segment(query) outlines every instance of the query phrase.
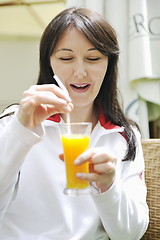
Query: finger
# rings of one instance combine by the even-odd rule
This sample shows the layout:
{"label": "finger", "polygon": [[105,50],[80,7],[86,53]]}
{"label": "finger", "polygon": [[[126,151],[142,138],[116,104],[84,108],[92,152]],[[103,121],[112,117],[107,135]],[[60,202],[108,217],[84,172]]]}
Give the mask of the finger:
{"label": "finger", "polygon": [[106,174],[100,174],[102,175],[94,173],[88,173],[90,174],[86,173],[78,173],[77,172],[76,177],[82,180],[86,180],[86,181],[99,183],[102,182],[100,183],[104,183],[106,182],[106,178],[107,178]]}
{"label": "finger", "polygon": [[67,102],[71,102],[71,99],[67,93],[62,89],[56,85],[54,84],[46,84],[42,85],[35,85],[31,86],[29,90],[32,91],[48,91],[53,93],[57,95],[58,97],[63,99],[67,101]]}
{"label": "finger", "polygon": [[92,162],[95,164],[99,163],[112,162],[116,162],[116,160],[115,156],[113,156],[110,152],[108,155],[108,153],[104,151],[102,152],[101,150],[101,152],[94,154],[92,158]]}
{"label": "finger", "polygon": [[82,180],[85,180],[91,182],[95,181],[95,182],[99,181],[99,175],[95,173],[78,173],[77,172],[76,177]]}
{"label": "finger", "polygon": [[72,111],[74,107],[72,103],[68,103],[68,104],[61,107],[62,108],[57,108],[57,106],[55,106],[52,104],[53,105],[49,104],[41,104],[41,108],[42,106],[44,110],[45,109],[49,116],[53,115],[51,114],[62,113],[68,113]]}
{"label": "finger", "polygon": [[27,109],[30,108],[35,108],[35,107],[40,105],[41,104],[47,104],[53,107],[54,108],[60,109],[66,111],[70,111],[71,105],[71,103],[67,103],[67,101],[58,97],[54,94],[50,92],[46,92],[43,91],[39,92],[35,92],[31,94],[30,92],[29,95],[25,95],[27,96],[21,99],[20,105]]}
{"label": "finger", "polygon": [[91,160],[94,154],[95,154],[94,151],[90,150],[92,149],[87,149],[87,150],[78,156],[74,162],[75,165],[80,165],[90,160],[90,158]]}
{"label": "finger", "polygon": [[94,163],[94,167],[93,167],[95,172],[100,173],[111,173],[115,172],[115,163],[111,162],[105,162],[107,163],[95,164]]}
{"label": "finger", "polygon": [[111,181],[112,183],[114,178],[113,176],[115,175],[111,174],[105,174],[89,173],[90,174],[84,173],[78,173],[77,172],[76,177],[82,180],[85,180],[91,182],[97,182],[95,183],[99,185],[103,184],[107,184],[108,186],[108,181],[110,185]]}
{"label": "finger", "polygon": [[[26,97],[39,96],[43,95],[47,97],[51,97],[55,96],[56,99],[61,99],[66,102],[67,102],[67,99],[63,93],[63,90],[62,90],[56,86],[52,87],[48,88],[42,87],[40,89],[38,85],[38,87],[36,86],[32,86],[32,87],[25,91],[24,91],[23,95],[24,99]],[[70,102],[69,100],[68,102]]]}

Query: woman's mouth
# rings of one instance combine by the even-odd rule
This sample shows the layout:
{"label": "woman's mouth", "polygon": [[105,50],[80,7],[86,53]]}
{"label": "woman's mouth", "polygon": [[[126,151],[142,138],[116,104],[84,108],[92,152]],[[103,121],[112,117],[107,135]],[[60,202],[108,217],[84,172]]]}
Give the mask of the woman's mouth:
{"label": "woman's mouth", "polygon": [[84,83],[82,84],[70,84],[71,87],[73,91],[79,92],[83,92],[87,91],[90,86],[90,84]]}

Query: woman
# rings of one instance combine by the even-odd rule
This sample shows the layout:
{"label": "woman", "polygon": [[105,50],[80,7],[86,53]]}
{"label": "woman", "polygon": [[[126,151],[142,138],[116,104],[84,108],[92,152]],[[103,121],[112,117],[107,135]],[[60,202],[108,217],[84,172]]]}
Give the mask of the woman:
{"label": "woman", "polygon": [[[141,238],[148,226],[148,210],[146,202],[146,188],[143,177],[144,163],[140,140],[140,134],[136,127],[131,125],[125,116],[118,102],[117,87],[117,65],[119,54],[119,50],[115,32],[109,24],[98,14],[89,10],[71,8],[62,12],[51,21],[43,33],[40,45],[40,71],[38,84],[25,91],[18,107],[10,107],[2,114],[0,124],[1,131],[0,142],[1,151],[0,194],[1,227],[0,238],[4,240],[34,239],[41,240],[49,239],[62,240],[84,240],[109,239],[137,240]],[[82,154],[75,160],[75,164],[79,165],[92,159],[94,169],[89,174],[79,173],[77,177],[94,183],[92,194],[72,198],[63,194],[65,183],[65,172],[62,151],[58,131],[58,123],[66,121],[66,113],[70,113],[71,122],[80,122],[89,121],[93,124],[90,149]],[[53,77],[56,73],[68,90],[69,95],[57,86],[56,82]]]}

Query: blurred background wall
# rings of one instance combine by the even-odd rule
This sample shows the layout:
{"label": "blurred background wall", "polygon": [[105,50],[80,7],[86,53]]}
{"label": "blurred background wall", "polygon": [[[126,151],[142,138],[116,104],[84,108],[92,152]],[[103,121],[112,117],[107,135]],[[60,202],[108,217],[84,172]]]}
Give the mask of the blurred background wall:
{"label": "blurred background wall", "polygon": [[0,0],[0,113],[7,106],[12,103],[19,102],[22,92],[27,89],[30,85],[36,84],[38,75],[39,61],[39,45],[40,37],[43,31],[51,19],[66,7],[66,0],[49,0],[45,1],[41,0]]}
{"label": "blurred background wall", "polygon": [[36,82],[38,71],[38,40],[34,39],[22,39],[11,38],[7,39],[0,39],[0,110],[1,112],[4,108],[12,103],[19,102],[19,100],[23,91]]}

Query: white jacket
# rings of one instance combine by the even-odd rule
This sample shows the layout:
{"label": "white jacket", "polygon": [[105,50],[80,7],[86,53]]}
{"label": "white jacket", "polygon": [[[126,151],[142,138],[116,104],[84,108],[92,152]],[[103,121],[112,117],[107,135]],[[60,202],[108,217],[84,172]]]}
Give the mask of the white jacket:
{"label": "white jacket", "polygon": [[63,152],[59,138],[58,127],[58,123],[59,119],[56,114],[54,121],[47,120],[42,123],[42,125],[31,131],[20,124],[16,118],[16,113],[13,116],[5,117],[0,120],[0,220],[0,239],[5,240],[105,240],[109,239],[116,240],[139,240],[146,230],[148,223],[148,208],[146,202],[146,188],[143,177],[144,167],[144,161],[140,141],[139,131],[135,130],[138,140],[137,153],[134,161],[122,161],[126,148],[126,141],[121,133],[123,129],[100,120],[94,129],[91,136],[91,147],[105,147],[107,151],[113,151],[117,158],[117,167],[116,180],[110,189],[106,192],[101,194],[95,193],[88,195],[74,197],[70,197],[63,194],[63,190],[65,186],[65,169],[64,162],[59,159],[59,154]]}

